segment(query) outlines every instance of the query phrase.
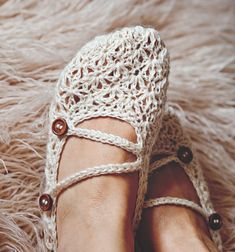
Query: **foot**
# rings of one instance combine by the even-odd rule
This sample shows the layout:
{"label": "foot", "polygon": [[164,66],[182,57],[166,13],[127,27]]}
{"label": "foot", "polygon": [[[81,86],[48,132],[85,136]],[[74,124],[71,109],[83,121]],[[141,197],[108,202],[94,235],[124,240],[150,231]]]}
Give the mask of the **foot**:
{"label": "foot", "polygon": [[[115,251],[132,250],[133,242],[131,230],[139,224],[146,187],[147,173],[151,146],[157,135],[166,99],[166,92],[168,85],[169,63],[169,54],[157,31],[151,28],[137,27],[129,27],[96,37],[82,47],[64,69],[57,83],[53,100],[50,107],[49,116],[50,128],[47,149],[47,156],[45,170],[44,192],[39,198],[39,205],[43,212],[42,218],[45,229],[45,244],[48,249],[56,251],[59,243],[59,251],[66,247],[66,251],[72,251],[69,246],[73,246],[76,251],[98,251],[102,250]],[[117,137],[85,129],[89,128],[112,133],[117,133],[129,139],[134,135],[136,145]],[[95,178],[87,179],[98,174],[112,174],[131,173],[127,175],[100,176]],[[97,118],[106,116],[122,119],[119,123],[108,118]],[[69,185],[75,184],[75,181],[79,181],[76,186],[68,189]],[[135,133],[132,127],[127,126],[123,121],[127,122],[135,128]],[[96,169],[86,169],[95,165]],[[91,117],[95,119],[84,122]],[[74,138],[75,135],[83,138]],[[57,201],[60,196],[57,210]],[[114,147],[118,145],[121,149]],[[56,229],[58,223],[58,234]],[[127,161],[131,162],[130,167]],[[134,153],[134,157],[129,152]],[[76,216],[77,221],[73,221]],[[114,163],[113,167],[110,163]]]}
{"label": "foot", "polygon": [[[148,251],[169,252],[173,251],[177,252],[196,251],[204,252],[213,251],[217,251],[216,247],[211,239],[206,223],[202,216],[190,209],[180,206],[164,205],[145,209],[143,215],[142,221],[139,230],[139,241],[142,247],[143,251]],[[191,182],[182,168],[178,163],[172,162],[154,171],[150,178],[148,187],[147,198],[156,198],[169,196],[188,199],[200,205],[199,199],[195,190]]]}
{"label": "foot", "polygon": [[[68,251],[72,252],[83,251],[118,251],[134,251],[134,245],[132,229],[132,224],[137,192],[138,176],[137,172],[132,174],[108,175],[93,177],[78,183],[67,189],[59,196],[57,207],[57,224],[58,246],[58,252]],[[78,171],[94,166],[112,163],[134,162],[136,158],[134,155],[118,147],[77,137],[69,137],[62,154],[59,167],[58,181],[62,180]],[[136,137],[134,129],[128,124],[120,120],[106,117],[107,118],[96,118],[85,121],[78,126],[81,128],[85,128],[98,130],[123,137],[133,142],[136,142]]]}

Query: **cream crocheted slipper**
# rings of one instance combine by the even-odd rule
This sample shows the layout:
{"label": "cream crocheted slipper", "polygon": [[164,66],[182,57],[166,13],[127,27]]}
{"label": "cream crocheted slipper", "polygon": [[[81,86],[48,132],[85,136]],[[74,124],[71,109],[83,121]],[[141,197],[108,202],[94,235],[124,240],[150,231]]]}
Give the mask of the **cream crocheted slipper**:
{"label": "cream crocheted slipper", "polygon": [[[59,194],[70,186],[85,179],[101,175],[139,171],[139,185],[133,224],[134,230],[140,219],[146,188],[150,154],[155,140],[159,131],[168,83],[169,63],[168,53],[157,31],[151,28],[138,27],[125,28],[115,32],[97,37],[85,45],[65,68],[60,77],[57,86],[54,100],[50,109],[50,122],[51,128],[47,148],[47,159],[45,171],[45,184],[42,194],[39,199],[39,205],[42,210],[42,217],[45,229],[44,234],[46,246],[50,250],[57,251],[56,207]],[[117,146],[136,155],[136,161],[128,163],[103,165],[89,168],[78,172],[58,182],[57,178],[59,162],[62,150],[67,138],[72,135]],[[118,136],[94,130],[79,128],[79,123],[87,119],[101,116],[106,116],[120,119],[132,125],[137,135],[137,144]]]}
{"label": "cream crocheted slipper", "polygon": [[[199,205],[189,200],[173,197],[163,197],[152,199],[147,199],[144,203],[144,208],[154,207],[162,205],[178,205],[190,208],[203,216],[208,224],[212,240],[214,241],[220,251],[222,251],[222,244],[219,230],[222,225],[222,220],[219,214],[215,212],[212,203],[210,199],[208,187],[192,147],[190,139],[184,131],[173,109],[169,107],[164,114],[158,139],[154,145],[152,154],[151,154],[150,176],[153,171],[173,161],[177,162],[181,165],[191,181],[198,195],[201,204]],[[159,160],[159,154],[161,158]]]}

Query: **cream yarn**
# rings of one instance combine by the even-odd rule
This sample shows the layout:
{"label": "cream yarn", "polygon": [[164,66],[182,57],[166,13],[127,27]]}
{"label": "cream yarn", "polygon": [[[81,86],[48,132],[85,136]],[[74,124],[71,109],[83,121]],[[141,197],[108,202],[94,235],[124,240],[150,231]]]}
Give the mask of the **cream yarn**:
{"label": "cream yarn", "polygon": [[[55,96],[50,109],[50,126],[57,118],[63,118],[67,123],[68,131],[65,136],[59,137],[50,131],[47,148],[47,162],[45,170],[45,187],[43,193],[49,194],[52,198],[54,203],[51,210],[43,213],[43,222],[45,226],[45,241],[48,249],[55,251],[57,246],[56,227],[56,200],[62,190],[75,183],[89,177],[106,174],[139,171],[139,185],[134,220],[135,229],[140,219],[146,188],[150,153],[155,139],[159,131],[163,109],[166,99],[166,91],[168,84],[169,62],[168,52],[157,31],[151,28],[138,27],[123,28],[119,31],[97,37],[85,45],[65,68],[60,77],[56,89]],[[95,167],[77,173],[57,183],[57,174],[61,152],[68,135],[74,135],[109,144],[113,144],[129,151],[136,155],[136,161],[132,163],[113,164]],[[98,131],[79,128],[79,123],[87,119],[101,116],[107,116],[122,119],[134,127],[137,137],[137,143],[133,143],[120,137]]]}

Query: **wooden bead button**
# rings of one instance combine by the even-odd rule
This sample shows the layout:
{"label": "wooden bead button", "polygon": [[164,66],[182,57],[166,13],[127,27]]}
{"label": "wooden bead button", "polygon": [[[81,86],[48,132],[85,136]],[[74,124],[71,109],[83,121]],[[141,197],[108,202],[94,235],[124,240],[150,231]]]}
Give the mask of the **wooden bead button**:
{"label": "wooden bead button", "polygon": [[177,156],[179,159],[181,161],[186,164],[190,163],[193,159],[193,154],[190,148],[189,148],[185,146],[181,146],[181,148],[180,146],[177,152]]}
{"label": "wooden bead button", "polygon": [[48,194],[42,194],[39,199],[39,205],[40,207],[43,211],[47,211],[51,210],[53,203],[53,201],[50,195]]}
{"label": "wooden bead button", "polygon": [[211,229],[213,230],[217,230],[221,228],[222,226],[222,220],[221,216],[217,213],[214,213],[210,215],[209,218],[208,222]]}
{"label": "wooden bead button", "polygon": [[59,118],[55,120],[54,121],[52,124],[52,130],[55,135],[61,136],[67,133],[68,129],[68,126],[65,120],[61,118]]}

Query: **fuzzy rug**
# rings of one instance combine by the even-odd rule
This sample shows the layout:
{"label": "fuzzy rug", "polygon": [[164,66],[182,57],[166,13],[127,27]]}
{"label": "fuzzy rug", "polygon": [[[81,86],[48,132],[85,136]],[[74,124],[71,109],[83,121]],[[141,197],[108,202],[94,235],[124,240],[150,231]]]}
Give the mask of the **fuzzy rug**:
{"label": "fuzzy rug", "polygon": [[42,241],[42,230],[40,222],[40,211],[37,204],[44,170],[48,125],[47,120],[48,106],[52,96],[52,92],[60,72],[81,46],[96,35],[111,31],[120,27],[138,25],[150,26],[159,30],[170,52],[171,58],[171,68],[169,94],[169,101],[176,109],[193,140],[210,187],[212,199],[218,212],[222,214],[224,221],[222,232],[224,244],[224,251],[235,251],[235,104],[235,1],[231,0],[192,1],[186,0],[173,1],[151,0],[147,1],[141,0],[79,0],[56,1],[44,0],[0,0],[0,252],[16,251],[21,252],[42,252],[46,251]]}

